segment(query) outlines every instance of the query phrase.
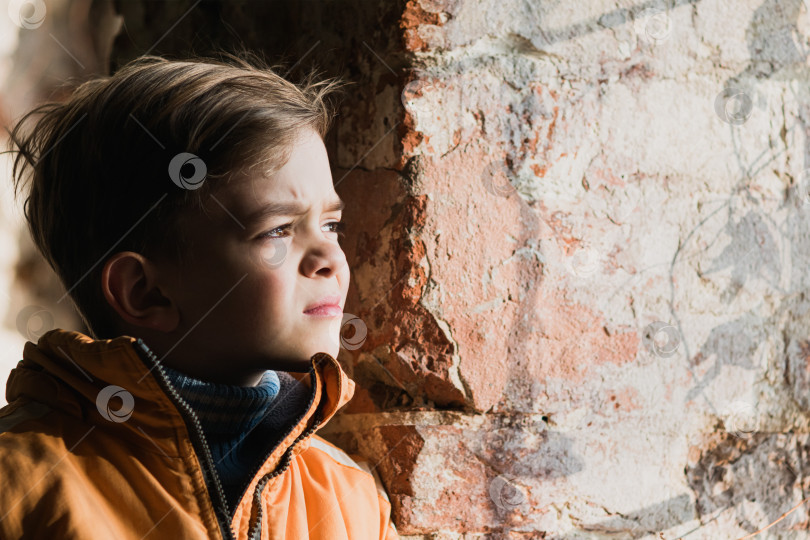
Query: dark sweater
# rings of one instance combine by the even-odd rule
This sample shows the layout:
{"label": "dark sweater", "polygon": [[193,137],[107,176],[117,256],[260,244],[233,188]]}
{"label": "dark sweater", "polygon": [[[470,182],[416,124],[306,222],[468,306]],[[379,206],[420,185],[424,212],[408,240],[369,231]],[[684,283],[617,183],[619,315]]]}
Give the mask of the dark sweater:
{"label": "dark sweater", "polygon": [[256,387],[210,383],[186,375],[170,368],[163,366],[172,383],[197,414],[211,451],[213,460],[229,505],[232,512],[247,484],[266,457],[304,412],[311,394],[309,389],[286,372],[267,370]]}

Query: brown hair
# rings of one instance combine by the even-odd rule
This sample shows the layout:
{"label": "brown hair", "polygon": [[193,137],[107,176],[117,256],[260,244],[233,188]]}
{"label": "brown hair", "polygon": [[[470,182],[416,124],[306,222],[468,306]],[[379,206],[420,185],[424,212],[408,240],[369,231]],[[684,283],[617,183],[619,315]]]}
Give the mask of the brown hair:
{"label": "brown hair", "polygon": [[[202,208],[202,201],[218,182],[260,166],[265,173],[284,165],[301,130],[309,127],[325,137],[335,111],[328,98],[344,83],[336,79],[317,80],[312,71],[299,86],[287,81],[252,53],[224,54],[222,59],[202,58],[180,61],[145,55],[132,61],[111,76],[100,77],[80,84],[65,102],[46,102],[24,115],[10,132],[10,148],[18,147],[12,170],[15,198],[27,177],[31,188],[22,208],[35,244],[58,275],[94,339],[116,338],[118,317],[102,295],[100,277],[107,256],[130,249],[154,260],[165,257],[180,262],[188,251],[177,218],[193,205]],[[206,172],[203,184],[182,183],[189,178],[189,167]],[[191,153],[202,161],[179,157],[170,173],[170,163],[181,153]],[[31,131],[23,130],[30,120],[37,119]]]}

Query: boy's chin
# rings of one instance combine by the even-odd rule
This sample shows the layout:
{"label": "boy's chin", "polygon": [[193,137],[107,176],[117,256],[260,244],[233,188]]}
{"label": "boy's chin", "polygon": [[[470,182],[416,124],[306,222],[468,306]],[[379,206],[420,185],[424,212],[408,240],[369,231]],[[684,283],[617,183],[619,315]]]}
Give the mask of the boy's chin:
{"label": "boy's chin", "polygon": [[318,353],[324,353],[328,354],[334,358],[336,358],[340,349],[339,334],[337,334],[333,337],[330,332],[330,335],[324,335],[322,338],[313,340],[312,342],[307,344],[306,349],[309,358]]}
{"label": "boy's chin", "polygon": [[292,357],[284,358],[276,358],[274,362],[278,367],[272,368],[276,370],[306,372],[311,368],[312,357],[319,353],[325,353],[336,359],[339,351],[339,345],[326,341],[323,343],[314,343],[302,349]]}
{"label": "boy's chin", "polygon": [[311,353],[309,356],[309,358],[318,353],[325,353],[336,359],[339,351],[339,346],[332,343],[325,342],[320,346],[316,346],[310,349]]}

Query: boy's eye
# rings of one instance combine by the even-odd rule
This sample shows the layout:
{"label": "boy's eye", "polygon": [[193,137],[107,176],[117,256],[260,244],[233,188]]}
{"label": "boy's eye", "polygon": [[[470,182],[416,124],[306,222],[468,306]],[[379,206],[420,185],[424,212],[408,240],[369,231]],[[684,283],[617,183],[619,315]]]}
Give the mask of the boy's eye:
{"label": "boy's eye", "polygon": [[343,238],[345,229],[345,222],[341,221],[336,221],[325,224],[327,225],[324,226],[332,228],[329,232],[334,232],[338,234],[338,238],[339,237]]}
{"label": "boy's eye", "polygon": [[[263,238],[278,238],[286,235],[291,224],[284,224],[260,235]],[[345,222],[341,221],[334,221],[326,224],[323,226],[329,228],[328,232],[332,232],[337,233],[339,237],[343,237],[345,229]]]}
{"label": "boy's eye", "polygon": [[275,229],[268,231],[260,236],[263,238],[280,238],[276,233],[282,232],[283,231],[287,229],[290,225],[289,223],[278,228],[277,226]]}

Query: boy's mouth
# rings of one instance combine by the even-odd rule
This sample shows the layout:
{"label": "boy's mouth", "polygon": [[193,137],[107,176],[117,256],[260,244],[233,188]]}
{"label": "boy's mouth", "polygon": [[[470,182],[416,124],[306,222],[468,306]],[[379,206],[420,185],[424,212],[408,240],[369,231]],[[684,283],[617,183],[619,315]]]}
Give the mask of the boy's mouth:
{"label": "boy's mouth", "polygon": [[306,315],[325,317],[330,317],[341,316],[343,312],[340,306],[332,305],[326,305],[324,306],[320,306],[311,310],[308,310],[303,313],[308,314]]}
{"label": "boy's mouth", "polygon": [[338,295],[328,295],[309,305],[304,309],[304,313],[311,316],[330,317],[341,316],[344,312],[339,304],[341,297]]}

